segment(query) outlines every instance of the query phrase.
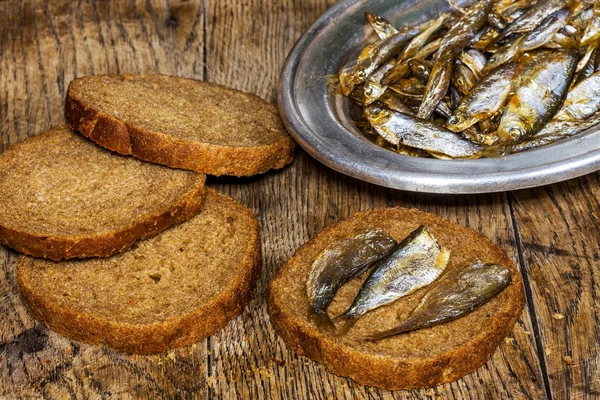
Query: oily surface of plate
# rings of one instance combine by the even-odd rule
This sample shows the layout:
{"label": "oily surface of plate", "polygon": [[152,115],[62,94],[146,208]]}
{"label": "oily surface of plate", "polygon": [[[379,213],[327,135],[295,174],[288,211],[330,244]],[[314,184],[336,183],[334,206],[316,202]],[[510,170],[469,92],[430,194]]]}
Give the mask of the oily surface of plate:
{"label": "oily surface of plate", "polygon": [[[306,151],[322,163],[338,171],[362,180],[388,187],[412,191],[440,193],[478,193],[504,191],[539,186],[574,178],[600,169],[600,130],[595,127],[588,131],[548,146],[503,157],[468,160],[442,160],[404,156],[380,147],[365,137],[353,123],[353,112],[350,99],[333,92],[328,84],[329,78],[338,73],[342,65],[357,54],[366,43],[374,40],[375,36],[364,17],[365,10],[380,15],[391,21],[396,27],[421,23],[451,8],[446,0],[415,0],[393,1],[371,0],[346,0],[338,3],[318,19],[301,38],[290,53],[281,73],[278,101],[283,120],[291,134]],[[457,3],[463,7],[471,3],[463,1]]]}

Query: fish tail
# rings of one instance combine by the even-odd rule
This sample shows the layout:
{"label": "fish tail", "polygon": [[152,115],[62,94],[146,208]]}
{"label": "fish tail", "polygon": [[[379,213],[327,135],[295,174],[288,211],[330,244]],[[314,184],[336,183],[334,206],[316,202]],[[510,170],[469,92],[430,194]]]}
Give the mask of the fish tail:
{"label": "fish tail", "polygon": [[355,320],[354,316],[347,312],[338,316],[333,319],[333,323],[336,323],[341,322],[342,324],[337,333],[337,335],[343,335],[347,333],[354,324]]}

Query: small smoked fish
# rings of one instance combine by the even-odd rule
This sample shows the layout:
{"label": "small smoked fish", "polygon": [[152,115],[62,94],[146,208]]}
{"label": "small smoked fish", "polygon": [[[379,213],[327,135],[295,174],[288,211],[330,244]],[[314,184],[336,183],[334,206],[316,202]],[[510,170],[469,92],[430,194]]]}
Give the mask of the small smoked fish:
{"label": "small smoked fish", "polygon": [[539,131],[552,117],[560,107],[566,95],[577,65],[577,56],[575,51],[566,51],[557,54],[549,60],[546,64],[538,66],[535,70],[512,95],[505,110],[498,129],[498,135],[500,143],[511,143],[523,140]]}
{"label": "small smoked fish", "polygon": [[431,286],[417,307],[413,310],[408,319],[395,328],[372,335],[369,339],[378,340],[399,334],[438,325],[452,321],[470,313],[477,308],[486,303],[503,291],[511,283],[512,277],[511,270],[507,267],[495,264],[485,264],[479,261],[475,261],[470,265],[449,271],[440,278],[435,284]]}
{"label": "small smoked fish", "polygon": [[449,129],[454,132],[459,132],[473,125],[479,121],[485,120],[498,112],[505,102],[512,88],[512,85],[520,69],[520,65],[516,63],[508,63],[501,66],[489,74],[480,79],[470,92],[463,97],[446,126]]}
{"label": "small smoked fish", "polygon": [[365,271],[377,261],[389,255],[396,247],[397,243],[390,235],[379,229],[370,229],[352,237],[343,238],[332,242],[322,251],[313,263],[307,283],[307,293],[312,310],[321,317],[327,317],[327,308],[335,296],[339,288],[352,279]]}
{"label": "small smoked fish", "polygon": [[377,133],[393,145],[401,144],[427,151],[437,158],[476,158],[481,156],[483,152],[482,147],[460,137],[454,133],[433,122],[416,118],[412,116],[384,109],[372,105],[365,108],[364,112],[366,117]]}
{"label": "small smoked fish", "polygon": [[479,31],[473,39],[470,44],[472,48],[482,51],[489,47],[495,40],[495,39],[499,34],[499,30],[496,29],[490,26],[486,26]]}
{"label": "small smoked fish", "polygon": [[571,121],[553,120],[546,125],[542,130],[530,138],[524,141],[515,144],[510,147],[510,152],[515,153],[533,149],[547,145],[578,134],[600,123],[600,111],[585,121]]}
{"label": "small smoked fish", "polygon": [[574,121],[584,121],[600,111],[600,72],[597,72],[579,83],[570,90],[562,106],[554,117],[553,120]]}
{"label": "small smoked fish", "polygon": [[399,32],[390,22],[383,18],[375,15],[369,12],[365,12],[365,17],[380,39],[386,39]]}
{"label": "small smoked fish", "polygon": [[449,251],[439,245],[434,237],[425,226],[420,226],[401,242],[392,254],[375,265],[348,310],[334,319],[335,322],[344,321],[340,332],[345,333],[353,324],[357,318],[372,310],[410,294],[419,289],[430,284],[438,278],[445,269],[449,258]]}
{"label": "small smoked fish", "polygon": [[455,57],[455,52],[452,47],[448,47],[442,55],[437,60],[430,74],[430,78],[425,89],[423,96],[423,100],[419,108],[418,117],[424,119],[430,118],[437,105],[445,95],[449,88],[452,77],[453,66]]}

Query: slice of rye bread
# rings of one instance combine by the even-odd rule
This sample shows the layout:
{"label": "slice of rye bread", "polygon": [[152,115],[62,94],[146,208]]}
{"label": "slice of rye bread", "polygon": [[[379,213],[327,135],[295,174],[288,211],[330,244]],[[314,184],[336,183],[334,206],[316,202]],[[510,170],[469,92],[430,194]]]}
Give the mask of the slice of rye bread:
{"label": "slice of rye bread", "polygon": [[160,75],[98,75],[79,78],[72,81],[69,86],[65,106],[65,116],[71,126],[102,146],[122,154],[130,154],[147,161],[214,175],[249,176],[284,167],[292,161],[295,143],[287,133],[280,119],[275,106],[254,95],[214,84],[190,79]]}
{"label": "slice of rye bread", "polygon": [[261,257],[258,224],[250,210],[227,196],[208,188],[202,211],[192,219],[169,229],[154,237],[137,243],[135,248],[109,258],[56,262],[21,256],[18,263],[17,281],[22,300],[33,317],[64,336],[87,343],[101,343],[125,352],[143,354],[156,353],[196,342],[215,333],[242,312],[258,274]]}
{"label": "slice of rye bread", "polygon": [[[268,304],[272,322],[277,332],[292,349],[324,365],[335,374],[349,377],[362,384],[390,389],[403,389],[429,387],[456,380],[484,364],[518,320],[524,306],[524,297],[521,275],[504,253],[490,241],[476,232],[439,217],[416,210],[390,208],[357,213],[349,219],[329,227],[302,247],[285,264],[270,284]],[[399,242],[421,224],[427,225],[440,244],[452,250],[448,268],[455,268],[478,259],[510,266],[512,273],[512,282],[507,288],[489,302],[470,314],[451,322],[374,342],[363,340],[366,336],[394,327],[404,320],[426,292],[424,288],[409,296],[365,314],[345,335],[339,336],[319,328],[310,309],[306,292],[306,283],[312,263],[320,252],[332,241],[358,232],[368,227],[378,227],[389,233]],[[339,315],[348,308],[368,273],[366,273],[341,288],[327,311],[331,317]]]}
{"label": "slice of rye bread", "polygon": [[172,225],[187,220],[200,211],[204,195],[206,175],[143,162],[131,157],[125,157],[106,150],[67,128],[57,128],[25,140],[0,154],[0,242],[25,254],[56,260],[99,256],[106,257],[128,248],[138,239],[150,237]]}

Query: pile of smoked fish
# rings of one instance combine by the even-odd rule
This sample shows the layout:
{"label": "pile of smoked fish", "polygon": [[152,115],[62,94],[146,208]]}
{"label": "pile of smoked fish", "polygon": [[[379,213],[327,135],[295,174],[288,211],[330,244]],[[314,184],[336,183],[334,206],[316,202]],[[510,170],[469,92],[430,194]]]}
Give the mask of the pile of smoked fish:
{"label": "pile of smoked fish", "polygon": [[[420,226],[399,244],[386,232],[375,228],[366,230],[356,235],[333,241],[321,252],[312,265],[306,287],[310,305],[321,326],[336,330],[341,334],[346,333],[358,318],[370,311],[409,295],[426,286],[426,293],[411,314],[395,328],[372,335],[367,339],[376,340],[448,322],[466,315],[493,298],[510,284],[512,277],[509,267],[495,264],[485,264],[477,260],[446,272],[451,252],[440,245],[426,226]],[[340,287],[370,269],[370,273],[348,309],[340,315],[330,319],[327,309]],[[335,325],[341,321],[339,329]]]}
{"label": "pile of smoked fish", "polygon": [[376,142],[402,154],[449,159],[463,159],[496,156],[536,148],[582,132],[600,121],[600,1],[578,0],[481,0],[465,10],[457,9],[418,26],[397,28],[381,17],[366,13],[366,18],[378,36],[377,40],[364,47],[358,56],[342,68],[339,74],[339,84],[342,94],[350,97],[362,107],[365,120],[357,122],[363,132],[376,138]]}

